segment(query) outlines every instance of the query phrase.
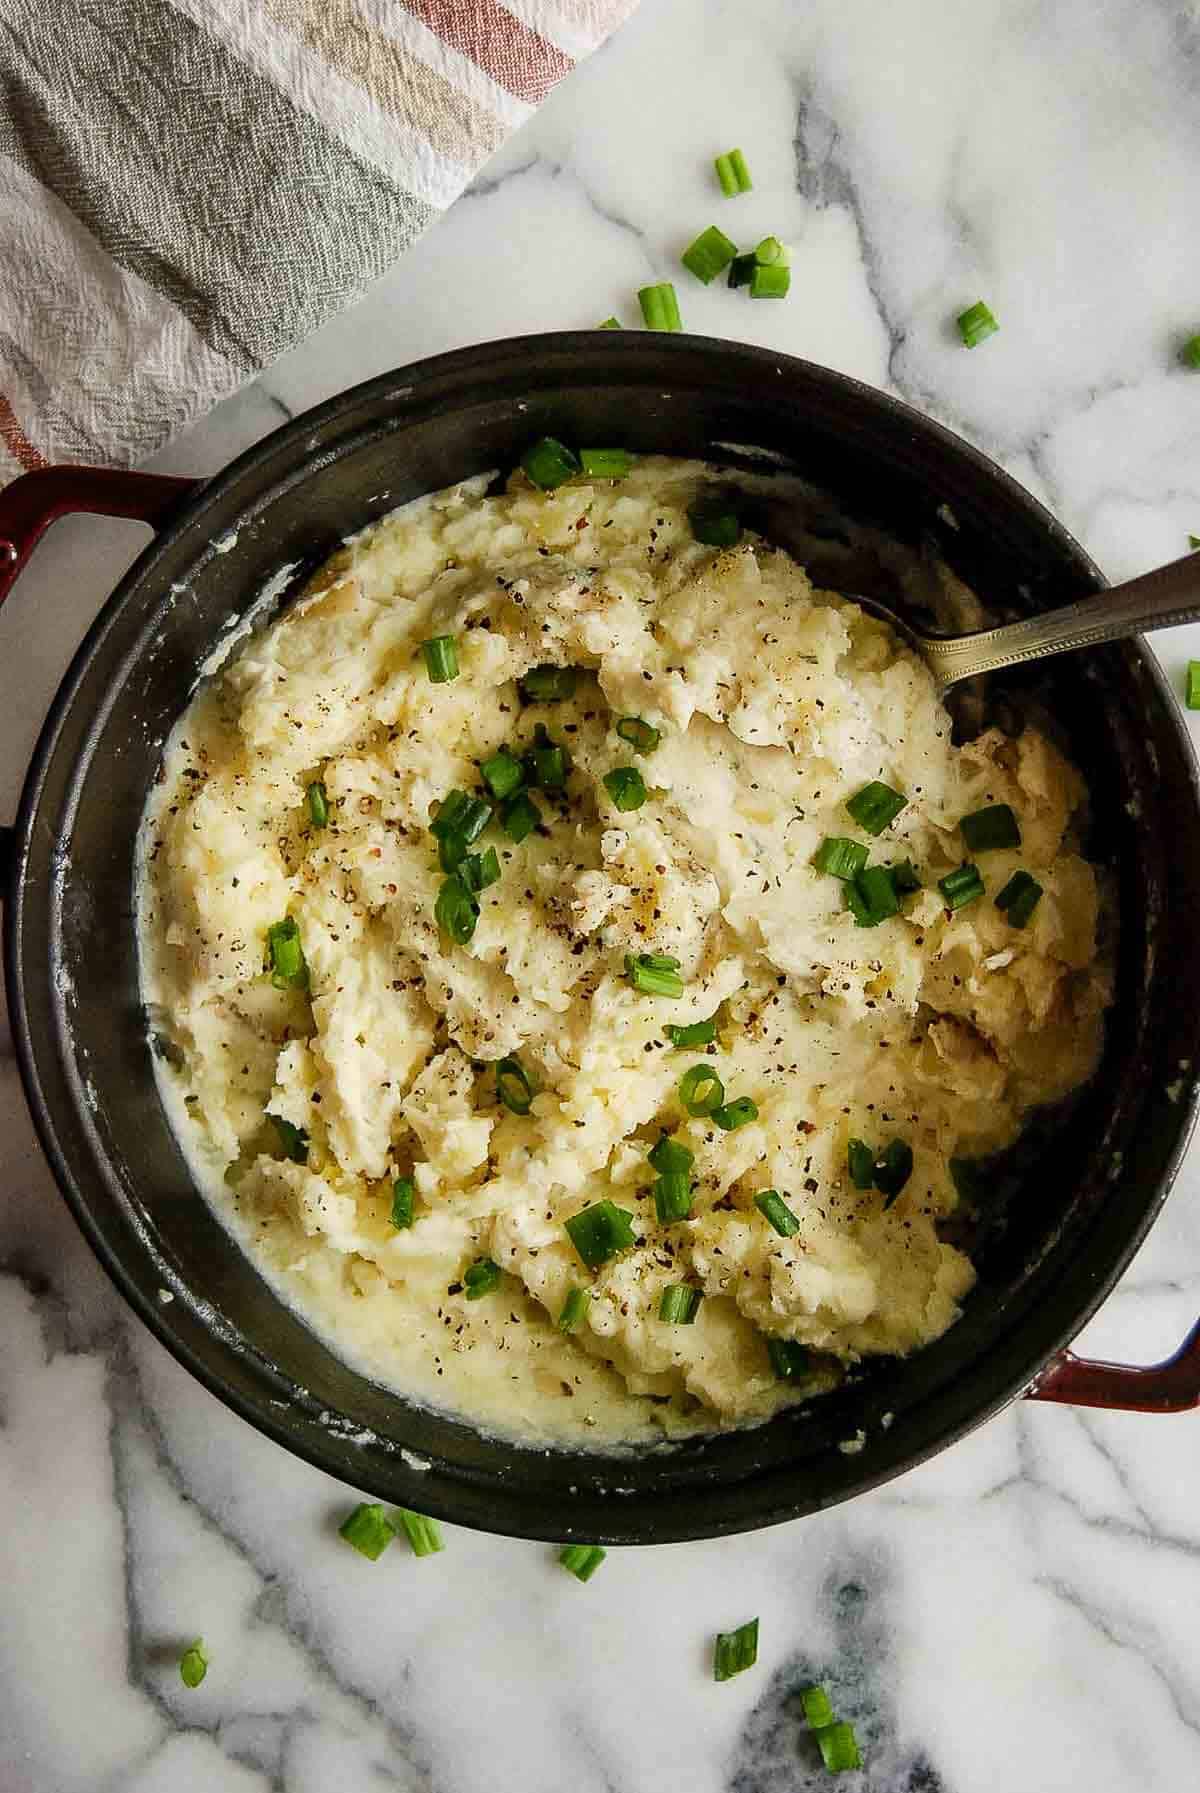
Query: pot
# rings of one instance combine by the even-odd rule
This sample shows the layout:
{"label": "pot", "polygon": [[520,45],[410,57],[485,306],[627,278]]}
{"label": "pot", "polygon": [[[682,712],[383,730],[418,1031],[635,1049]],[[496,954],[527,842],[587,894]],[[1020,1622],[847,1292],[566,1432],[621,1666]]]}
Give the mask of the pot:
{"label": "pot", "polygon": [[812,1512],[884,1482],[947,1446],[1017,1396],[1166,1412],[1200,1404],[1200,1326],[1170,1362],[1143,1370],[1079,1360],[1065,1349],[1127,1265],[1164,1201],[1196,1118],[1193,1070],[1200,1062],[1200,851],[1200,796],[1191,748],[1157,664],[1138,640],[1063,657],[1036,674],[1095,799],[1093,856],[1111,867],[1121,916],[1114,1006],[1098,1073],[1017,1170],[974,1248],[980,1276],[959,1323],[916,1357],[870,1363],[836,1392],[758,1428],[637,1455],[581,1455],[521,1447],[407,1402],[350,1370],[273,1294],[196,1192],[157,1097],[137,976],[131,892],[135,835],[163,742],[221,632],[284,563],[309,570],[342,539],[402,501],[490,467],[509,467],[536,435],[721,459],[733,444],[785,460],[856,515],[911,543],[926,539],[1004,616],[1083,598],[1104,586],[1098,570],[1054,519],[997,467],[939,425],[849,378],[766,351],[690,336],[590,332],[518,339],[442,356],[369,382],[286,425],[207,483],[68,466],[29,473],[0,494],[0,597],[53,517],[78,510],[141,518],[158,532],[94,623],[53,701],[7,842],[5,961],[14,1037],[33,1119],[66,1201],[117,1286],[160,1340],[221,1399],[274,1440],[355,1488],[471,1527],[536,1538],[642,1543],[733,1533]]}

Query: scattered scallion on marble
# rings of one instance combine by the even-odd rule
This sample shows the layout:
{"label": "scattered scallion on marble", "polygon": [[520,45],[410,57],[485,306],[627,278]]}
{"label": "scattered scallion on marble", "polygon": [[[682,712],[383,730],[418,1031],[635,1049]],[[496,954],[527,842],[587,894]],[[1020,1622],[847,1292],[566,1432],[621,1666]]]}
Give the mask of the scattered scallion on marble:
{"label": "scattered scallion on marble", "polygon": [[187,1688],[194,1689],[202,1683],[207,1673],[209,1660],[201,1639],[196,1639],[182,1654],[179,1664],[180,1679]]}
{"label": "scattered scallion on marble", "polygon": [[729,1679],[753,1666],[757,1659],[759,1621],[756,1617],[729,1633],[717,1633],[714,1650],[714,1679],[719,1682]]}
{"label": "scattered scallion on marble", "polygon": [[604,1548],[596,1545],[574,1544],[562,1547],[558,1559],[561,1566],[573,1575],[578,1581],[586,1583],[604,1561],[607,1553]]}

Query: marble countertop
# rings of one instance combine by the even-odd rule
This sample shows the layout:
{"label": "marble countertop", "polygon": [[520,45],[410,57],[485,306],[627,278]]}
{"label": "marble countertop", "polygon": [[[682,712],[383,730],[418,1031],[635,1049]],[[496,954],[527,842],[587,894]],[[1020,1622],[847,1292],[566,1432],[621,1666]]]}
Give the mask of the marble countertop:
{"label": "marble countertop", "polygon": [[[868,1765],[840,1784],[882,1793],[1177,1793],[1200,1784],[1200,1421],[1017,1405],[918,1472],[824,1515],[743,1539],[613,1553],[586,1589],[557,1569],[551,1549],[448,1529],[444,1555],[359,1560],[333,1534],[352,1494],[263,1440],[193,1382],[123,1308],[75,1230],[36,1146],[6,1041],[0,1068],[0,1787],[7,1793],[361,1793],[388,1786],[420,1793],[790,1793],[826,1783],[793,1712],[796,1685],[823,1678],[859,1729]],[[738,141],[756,177],[735,221],[742,238],[774,231],[794,244],[794,292],[785,304],[756,304],[679,280],[686,323],[697,330],[760,342],[847,370],[935,414],[1001,461],[1071,526],[1114,578],[1177,556],[1200,529],[1200,377],[1179,365],[1179,341],[1199,328],[1200,20],[1185,0],[1059,0],[1053,5],[842,0],[645,0],[630,25],[552,97],[445,217],[366,297],[171,447],[158,466],[206,474],[294,413],[382,369],[479,339],[636,316],[635,288],[671,274],[682,242],[722,212],[706,158]],[[55,527],[1,617],[0,816],[10,817],[40,720],[75,642],[142,539],[130,525],[75,519]],[[1193,1153],[1151,1238],[1080,1343],[1093,1352],[1149,1362],[1180,1342],[1200,1304],[1200,1161]],[[758,1668],[721,1687],[708,1677],[711,1635],[756,1613],[762,1618]],[[948,321],[984,295],[1003,329],[976,353],[957,347]],[[213,1661],[204,1686],[189,1693],[176,1672],[180,1647],[200,1633]],[[1200,648],[1200,627],[1158,638],[1173,679]]]}

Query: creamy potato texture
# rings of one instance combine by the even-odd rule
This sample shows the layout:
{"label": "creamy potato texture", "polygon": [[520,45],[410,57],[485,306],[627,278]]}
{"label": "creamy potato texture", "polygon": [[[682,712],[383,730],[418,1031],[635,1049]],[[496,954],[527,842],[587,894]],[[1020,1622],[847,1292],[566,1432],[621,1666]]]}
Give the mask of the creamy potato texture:
{"label": "creamy potato texture", "polygon": [[[971,1263],[939,1230],[958,1202],[949,1164],[1008,1146],[1031,1108],[1067,1095],[1094,1067],[1109,982],[1097,945],[1099,888],[1072,832],[1084,795],[1078,774],[1040,732],[988,733],[958,749],[927,673],[891,632],[752,535],[722,550],[695,541],[687,509],[717,474],[698,465],[650,458],[619,482],[576,480],[544,495],[517,473],[500,496],[474,480],[402,508],[344,547],[284,613],[202,688],[174,733],[146,823],[140,902],[145,994],[170,1058],[160,1072],[183,1141],[210,1197],[268,1275],[340,1352],[395,1388],[509,1434],[596,1444],[755,1421],[835,1380],[841,1364],[918,1349],[950,1327],[974,1279]],[[530,790],[541,821],[515,842],[497,813],[470,849],[499,860],[469,939],[457,944],[434,917],[445,874],[431,825],[451,792],[488,795],[480,766],[507,747],[519,761],[539,742],[568,756],[565,786]],[[875,866],[910,861],[920,883],[878,926],[859,925],[842,881],[812,865],[826,836],[860,841]],[[630,1216],[633,1241],[589,1269],[565,1222],[605,1200]],[[659,1221],[649,1154],[664,1133],[690,1153],[688,1218]],[[683,1108],[679,1081],[696,1064],[716,1071],[727,1105],[749,1097],[754,1117],[732,1130]],[[849,1142],[913,1154],[900,1193],[857,1186],[847,1169]],[[1017,816],[1021,845],[969,854],[960,819],[1003,803]],[[877,838],[854,823],[846,801],[875,779],[905,795],[905,808]],[[267,967],[269,928],[294,920],[308,987],[278,989]],[[1017,869],[1031,873],[1044,892],[1027,926],[1014,927],[994,899]],[[672,959],[682,995],[639,990],[627,962],[647,953]],[[937,883],[968,860],[978,864],[984,895],[951,911]],[[530,701],[520,682],[540,667],[576,669],[570,696]],[[498,1100],[497,1065],[515,1057],[534,1094],[526,1114]],[[659,1318],[662,1291],[682,1283],[704,1296],[689,1325]],[[458,677],[432,682],[421,643],[454,637]],[[641,774],[645,802],[621,809],[603,779],[621,767]],[[475,1300],[463,1277],[480,1258],[500,1266],[499,1282]],[[665,1030],[711,1019],[714,1042],[680,1049]],[[775,1190],[797,1223],[782,1236],[754,1201]],[[641,718],[660,739],[647,753],[616,732],[621,718]],[[392,1225],[395,1180],[414,1184],[412,1225]],[[556,1325],[572,1289],[590,1297],[576,1331]],[[328,796],[323,827],[305,798],[315,780]],[[792,1375],[768,1341],[792,1341]]]}

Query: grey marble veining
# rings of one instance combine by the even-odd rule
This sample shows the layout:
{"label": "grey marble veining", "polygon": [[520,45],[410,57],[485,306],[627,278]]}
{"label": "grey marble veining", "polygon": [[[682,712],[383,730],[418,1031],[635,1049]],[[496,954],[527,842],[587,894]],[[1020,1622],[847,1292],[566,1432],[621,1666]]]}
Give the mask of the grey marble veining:
{"label": "grey marble veining", "polygon": [[[6,1037],[0,1039],[0,1790],[4,1793],[367,1793],[664,1793],[802,1793],[828,1784],[796,1712],[797,1687],[818,1677],[860,1731],[867,1767],[841,1784],[871,1793],[1176,1793],[1200,1786],[1200,1421],[1016,1406],[919,1471],[833,1512],[748,1538],[611,1555],[586,1589],[556,1568],[551,1549],[448,1529],[443,1556],[360,1561],[334,1535],[352,1493],[282,1453],[217,1404],[127,1315],[71,1223],[32,1138]],[[634,324],[636,286],[672,274],[680,248],[705,223],[730,219],[707,174],[711,153],[740,141],[756,178],[735,219],[740,237],[776,232],[794,245],[793,296],[776,306],[678,282],[687,325],[807,356],[893,390],[975,440],[1053,507],[1115,577],[1173,558],[1200,529],[1200,377],[1179,366],[1178,342],[1200,328],[1200,14],[1188,0],[916,1],[893,7],[846,0],[646,0],[627,30],[562,87],[433,231],[352,312],[318,333],[160,457],[163,471],[208,473],[303,407],[387,367],[477,339],[592,323],[614,310]],[[0,618],[3,811],[11,815],[39,722],[76,641],[141,539],[128,525],[74,519],[55,528]],[[1148,1361],[1179,1343],[1200,1300],[1200,1166],[1193,1155],[1148,1242],[1079,1344],[1095,1353]],[[758,1668],[721,1687],[709,1679],[711,1637],[757,1613],[762,1621]],[[951,330],[955,312],[982,295],[1001,318],[1001,335],[969,355]],[[178,1653],[201,1633],[213,1667],[194,1693],[178,1681]],[[1200,628],[1158,638],[1171,677],[1200,649]]]}

